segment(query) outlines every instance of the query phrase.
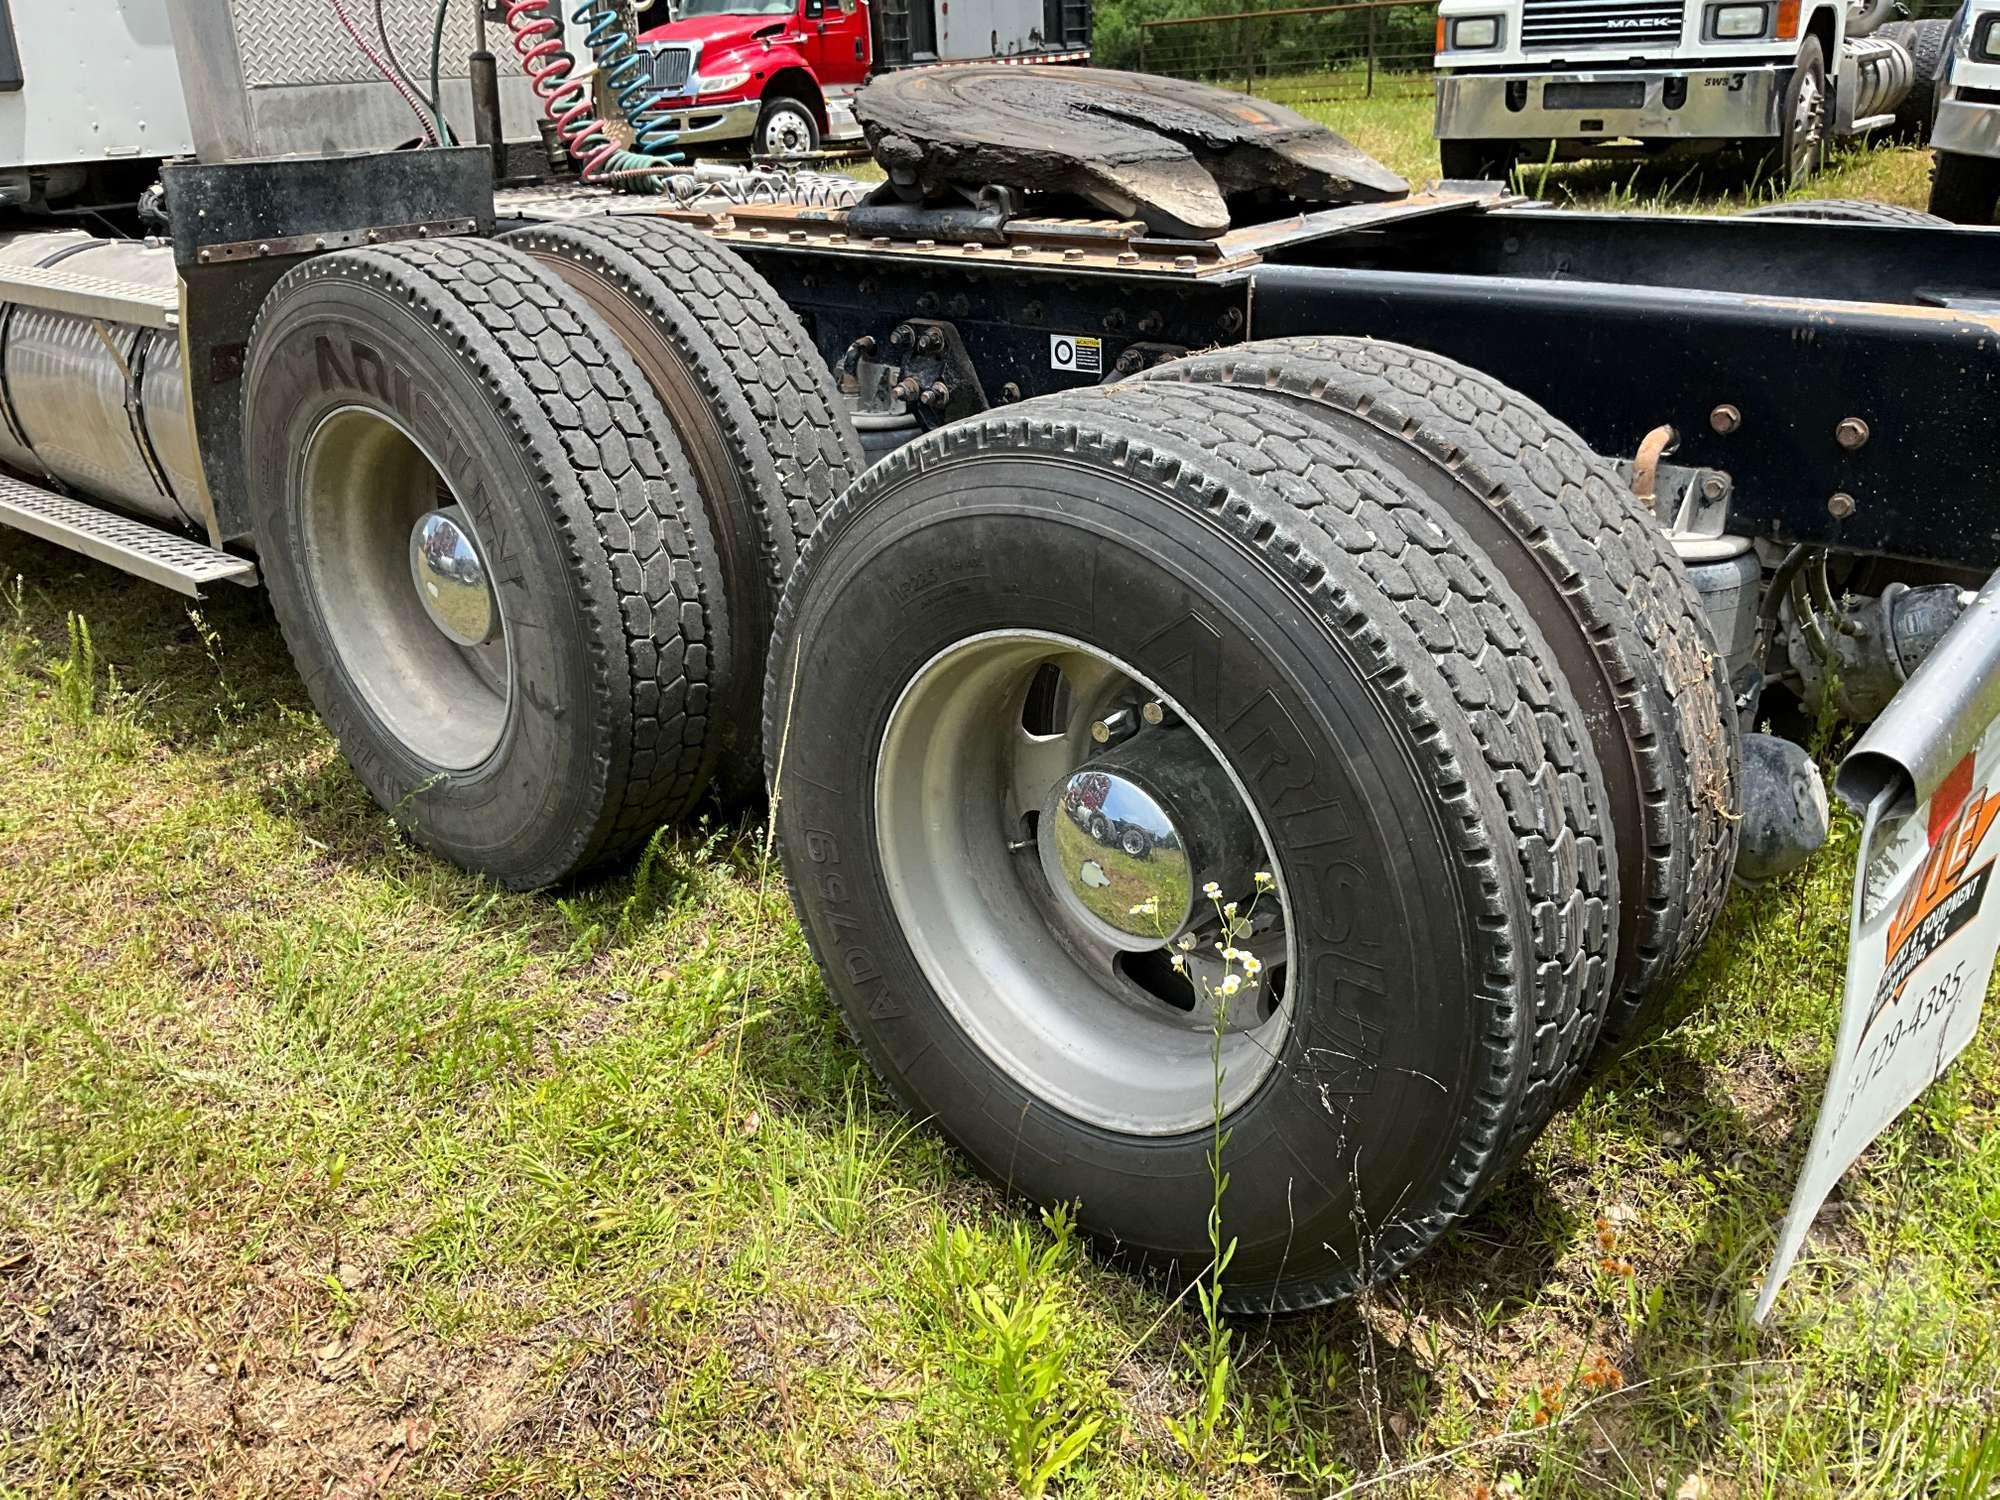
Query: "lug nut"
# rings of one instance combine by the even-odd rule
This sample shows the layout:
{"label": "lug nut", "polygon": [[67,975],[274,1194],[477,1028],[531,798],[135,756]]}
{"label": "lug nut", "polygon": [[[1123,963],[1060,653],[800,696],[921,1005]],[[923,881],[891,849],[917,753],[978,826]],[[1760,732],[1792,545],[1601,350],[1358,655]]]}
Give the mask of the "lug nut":
{"label": "lug nut", "polygon": [[1730,482],[1727,476],[1719,473],[1710,473],[1705,475],[1701,483],[1701,492],[1704,499],[1712,503],[1718,502],[1727,496],[1730,490]]}
{"label": "lug nut", "polygon": [[1742,417],[1739,409],[1730,403],[1716,406],[1711,412],[1709,418],[1712,430],[1718,434],[1726,435],[1735,432],[1741,425]]}
{"label": "lug nut", "polygon": [[918,399],[922,391],[921,383],[914,377],[905,376],[892,387],[892,394],[902,401],[907,402]]}
{"label": "lug nut", "polygon": [[1127,737],[1138,729],[1138,716],[1129,708],[1121,708],[1109,714],[1104,718],[1093,722],[1090,728],[1091,737],[1098,744],[1107,745]]}
{"label": "lug nut", "polygon": [[952,393],[949,387],[942,382],[937,382],[923,392],[920,399],[924,406],[935,409],[941,408],[949,403]]}
{"label": "lug nut", "polygon": [[934,354],[942,351],[945,342],[941,333],[934,328],[924,330],[918,342],[919,353]]}
{"label": "lug nut", "polygon": [[1844,520],[1852,516],[1856,509],[1856,502],[1853,496],[1845,492],[1836,492],[1828,499],[1827,508],[1829,515],[1838,520]]}
{"label": "lug nut", "polygon": [[1865,420],[1857,417],[1848,417],[1838,423],[1835,432],[1836,441],[1839,447],[1850,452],[1858,449],[1867,443],[1871,435],[1869,426]]}
{"label": "lug nut", "polygon": [[892,344],[899,349],[909,347],[915,340],[915,331],[908,323],[901,323],[892,331],[891,338]]}

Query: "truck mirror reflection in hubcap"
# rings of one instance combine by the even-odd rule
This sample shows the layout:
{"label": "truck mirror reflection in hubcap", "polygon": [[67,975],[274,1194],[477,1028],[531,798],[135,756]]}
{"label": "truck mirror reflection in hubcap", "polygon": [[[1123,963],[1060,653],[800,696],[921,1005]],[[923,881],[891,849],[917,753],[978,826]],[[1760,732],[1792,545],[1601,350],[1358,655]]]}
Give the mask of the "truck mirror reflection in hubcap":
{"label": "truck mirror reflection in hubcap", "polygon": [[1131,953],[1160,948],[1190,928],[1207,909],[1198,894],[1211,882],[1233,897],[1250,893],[1260,843],[1247,812],[1222,766],[1185,726],[1147,729],[1061,778],[1050,792],[1036,825],[1040,860],[1052,890],[1072,915],[1102,940]]}
{"label": "truck mirror reflection in hubcap", "polygon": [[1153,795],[1129,777],[1089,766],[1059,781],[1038,823],[1039,852],[1052,888],[1072,907],[1109,929],[1114,942],[1136,951],[1158,947],[1186,926],[1191,912],[1194,883],[1184,840],[1172,816]]}
{"label": "truck mirror reflection in hubcap", "polygon": [[499,617],[484,564],[473,541],[469,523],[461,509],[455,506],[425,513],[413,527],[410,544],[410,567],[418,596],[430,620],[442,634],[462,646],[473,647],[492,642],[499,630]]}

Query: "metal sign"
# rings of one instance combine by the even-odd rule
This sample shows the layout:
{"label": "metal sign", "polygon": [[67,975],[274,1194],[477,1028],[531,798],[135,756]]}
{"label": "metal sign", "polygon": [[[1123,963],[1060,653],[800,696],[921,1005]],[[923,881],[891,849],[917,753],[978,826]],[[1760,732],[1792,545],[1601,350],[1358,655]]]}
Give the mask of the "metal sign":
{"label": "metal sign", "polygon": [[1827,1089],[1800,1177],[1753,1315],[1763,1323],[1828,1191],[1850,1164],[1957,1057],[1974,1036],[2000,939],[2000,893],[1993,889],[2000,842],[2000,577],[1996,574],[1843,764],[1835,788],[1865,816],[1852,895],[1844,1003]]}

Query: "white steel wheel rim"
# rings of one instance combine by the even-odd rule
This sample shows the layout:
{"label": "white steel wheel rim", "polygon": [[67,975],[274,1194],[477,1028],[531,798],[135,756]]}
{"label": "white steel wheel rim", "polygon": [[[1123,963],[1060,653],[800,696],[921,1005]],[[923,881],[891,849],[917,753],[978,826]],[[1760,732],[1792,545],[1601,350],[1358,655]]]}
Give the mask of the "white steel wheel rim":
{"label": "white steel wheel rim", "polygon": [[809,149],[810,137],[807,120],[801,108],[782,104],[772,112],[765,125],[762,145],[764,154],[772,156],[802,155]]}
{"label": "white steel wheel rim", "polygon": [[[1017,1085],[1062,1113],[1121,1134],[1164,1137],[1202,1128],[1248,1101],[1275,1067],[1293,1021],[1296,962],[1281,872],[1268,860],[1269,832],[1213,738],[1155,686],[1119,660],[1068,636],[1026,630],[982,633],[943,649],[914,674],[892,710],[877,758],[874,798],[878,851],[892,906],[924,977],[968,1038]],[[1106,686],[1134,689],[1178,715],[1218,762],[1255,829],[1274,886],[1259,899],[1266,921],[1275,905],[1278,931],[1263,939],[1266,1014],[1217,1036],[1215,1016],[1184,1015],[1128,977],[1091,933],[1063,916],[1023,817],[1031,793],[1084,764],[1092,713]],[[1021,728],[1024,699],[1038,669],[1047,662],[1082,683],[1070,722],[1058,733],[1037,736]],[[1211,974],[1220,972],[1206,932],[1200,941]]]}
{"label": "white steel wheel rim", "polygon": [[344,406],[322,418],[306,439],[302,458],[300,527],[301,563],[317,610],[344,671],[370,709],[411,754],[443,770],[471,770],[498,749],[512,701],[511,630],[495,590],[491,599],[494,635],[483,644],[465,645],[438,627],[412,576],[411,533],[425,517],[446,508],[484,559],[484,548],[430,453],[398,421],[370,407]]}

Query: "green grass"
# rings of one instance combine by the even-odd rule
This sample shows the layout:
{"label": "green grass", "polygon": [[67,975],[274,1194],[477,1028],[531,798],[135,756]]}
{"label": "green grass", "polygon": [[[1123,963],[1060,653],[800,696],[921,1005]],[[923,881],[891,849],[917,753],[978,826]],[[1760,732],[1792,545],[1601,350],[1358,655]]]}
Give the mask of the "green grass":
{"label": "green grass", "polygon": [[1524,1168],[1413,1273],[1355,1306],[1235,1330],[1221,1444],[1197,1462],[1172,1435],[1204,1416],[1199,1312],[1090,1259],[1063,1227],[1003,1201],[883,1096],[849,1045],[793,925],[756,828],[717,827],[663,839],[639,869],[560,898],[503,895],[411,849],[365,798],[307,708],[260,598],[226,592],[195,619],[175,599],[25,540],[3,540],[0,570],[27,580],[0,616],[0,1495],[388,1493],[986,1494],[1049,1472],[1060,1495],[1566,1493],[1987,1494],[2000,1458],[1998,1049],[1990,1032],[1850,1176],[1764,1337],[1740,1322],[1803,1145],[1834,1023],[1850,828],[1807,875],[1738,901],[1676,1005],[1682,1018],[1557,1119]]}
{"label": "green grass", "polygon": [[[174,597],[8,533],[1,542],[0,689],[0,1495],[981,1495],[1047,1486],[1060,1495],[1991,1495],[2000,1469],[2000,1046],[1989,1031],[1846,1178],[1764,1335],[1741,1322],[1809,1130],[1836,1017],[1852,827],[1803,875],[1738,899],[1675,1004],[1676,1021],[1557,1119],[1522,1169],[1412,1273],[1355,1305],[1232,1330],[1222,1408],[1211,1417],[1200,1312],[1091,1259],[1065,1224],[1005,1201],[883,1095],[849,1044],[801,941],[756,827],[707,826],[664,837],[633,871],[560,896],[506,896],[413,850],[367,800],[309,710],[261,598],[226,590],[193,615]],[[1427,105],[1327,109],[1359,143],[1419,177]],[[1822,191],[1852,193],[1911,153],[1845,159]],[[1582,198],[1611,191],[1584,168],[1560,175]]]}
{"label": "green grass", "polygon": [[[1882,145],[1835,147],[1825,169],[1813,182],[1788,194],[1776,194],[1743,157],[1721,154],[1649,162],[1529,163],[1516,170],[1516,189],[1564,207],[1686,213],[1725,213],[1777,198],[1864,198],[1922,209],[1928,202],[1931,155],[1927,148]],[[1257,88],[1336,130],[1416,184],[1437,179],[1439,171],[1431,92],[1426,84],[1408,92],[1406,78],[1392,78],[1387,85],[1405,89],[1368,99],[1353,97],[1352,78],[1330,80],[1308,78],[1259,80]],[[1348,96],[1331,100],[1313,98],[1324,93]]]}

